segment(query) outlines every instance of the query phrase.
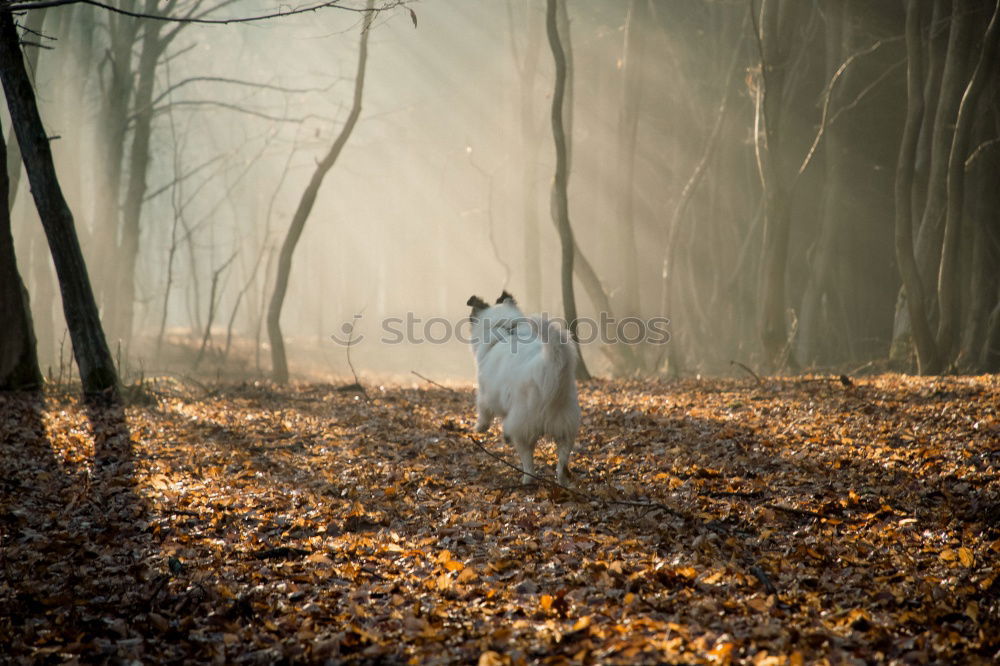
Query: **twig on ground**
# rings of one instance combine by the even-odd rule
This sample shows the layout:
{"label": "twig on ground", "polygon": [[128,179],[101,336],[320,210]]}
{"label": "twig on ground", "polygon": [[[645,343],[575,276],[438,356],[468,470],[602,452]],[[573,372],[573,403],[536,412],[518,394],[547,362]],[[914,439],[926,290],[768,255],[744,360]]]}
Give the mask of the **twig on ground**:
{"label": "twig on ground", "polygon": [[459,393],[455,389],[445,386],[411,369],[412,374],[437,387],[454,393]]}
{"label": "twig on ground", "polygon": [[608,505],[614,505],[650,509],[660,509],[672,515],[687,519],[692,517],[665,504],[657,502],[642,500],[619,500],[602,498],[562,484],[552,479],[527,472],[491,451],[470,435],[465,436],[480,450],[495,460],[516,471],[539,481],[547,485],[561,489],[571,494],[588,501]]}
{"label": "twig on ground", "polygon": [[802,509],[771,503],[766,503],[761,505],[763,507],[778,511],[806,517],[819,518],[825,518],[824,514],[814,511],[806,509]]}
{"label": "twig on ground", "polygon": [[747,372],[754,377],[758,384],[763,384],[762,378],[752,369],[746,365],[738,361],[732,360],[731,359],[730,363],[741,368]]}
{"label": "twig on ground", "polygon": [[777,594],[777,589],[776,587],[767,574],[759,565],[752,565],[749,569],[752,574],[760,581],[769,595],[773,594]]}
{"label": "twig on ground", "polygon": [[719,499],[729,497],[740,499],[757,499],[765,496],[765,493],[761,491],[729,491],[709,490],[698,493],[699,494],[710,497]]}

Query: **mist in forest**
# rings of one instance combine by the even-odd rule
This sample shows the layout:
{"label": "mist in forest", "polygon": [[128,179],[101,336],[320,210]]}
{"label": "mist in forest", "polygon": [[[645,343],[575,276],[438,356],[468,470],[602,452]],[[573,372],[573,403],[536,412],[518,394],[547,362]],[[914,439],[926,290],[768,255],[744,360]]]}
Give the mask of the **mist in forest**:
{"label": "mist in forest", "polygon": [[[857,372],[866,369],[995,371],[1000,363],[998,169],[1000,165],[1000,88],[978,56],[987,51],[993,2],[943,3],[648,1],[577,0],[560,5],[559,32],[570,64],[564,118],[569,136],[569,215],[576,244],[576,300],[580,317],[593,321],[668,321],[669,341],[583,341],[583,356],[596,375],[683,375],[767,371]],[[268,378],[271,361],[266,319],[281,246],[307,185],[347,119],[354,91],[363,13],[338,9],[231,25],[156,23],[77,4],[23,15],[48,49],[33,49],[35,90],[63,191],[72,211],[110,347],[123,375],[168,373],[249,378]],[[351,378],[351,363],[365,379],[469,381],[475,372],[470,350],[456,335],[473,293],[491,301],[507,289],[526,311],[564,315],[561,244],[549,205],[556,159],[551,126],[554,70],[543,1],[424,0],[386,7],[371,20],[361,115],[323,183],[295,251],[280,322],[293,378]],[[40,364],[47,377],[69,371],[71,355],[56,278],[26,180],[17,184],[12,217],[19,269],[30,296]],[[930,330],[937,334],[933,357],[918,354],[898,261],[899,187],[903,187]],[[964,191],[945,189],[951,147],[963,139]],[[206,15],[232,18],[274,11],[274,2],[242,2]],[[961,100],[979,79],[975,106],[960,124]],[[205,1],[177,3],[176,13],[213,5]],[[912,137],[912,158],[901,172],[899,155]],[[921,118],[911,116],[917,96],[924,104]]]}

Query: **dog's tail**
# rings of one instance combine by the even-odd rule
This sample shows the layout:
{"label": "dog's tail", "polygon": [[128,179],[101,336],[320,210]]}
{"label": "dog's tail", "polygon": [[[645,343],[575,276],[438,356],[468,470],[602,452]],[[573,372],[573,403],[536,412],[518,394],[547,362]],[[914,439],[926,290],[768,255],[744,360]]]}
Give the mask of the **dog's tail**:
{"label": "dog's tail", "polygon": [[556,323],[542,317],[537,320],[540,326],[545,360],[541,383],[543,401],[547,406],[564,402],[575,385],[575,376],[577,357],[577,347],[568,330]]}

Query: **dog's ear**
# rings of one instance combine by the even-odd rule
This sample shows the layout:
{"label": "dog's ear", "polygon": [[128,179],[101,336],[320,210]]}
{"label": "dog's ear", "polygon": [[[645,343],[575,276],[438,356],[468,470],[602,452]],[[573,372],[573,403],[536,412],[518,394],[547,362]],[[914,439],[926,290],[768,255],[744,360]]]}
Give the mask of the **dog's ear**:
{"label": "dog's ear", "polygon": [[504,289],[502,293],[496,300],[496,304],[501,304],[508,300],[515,304],[516,304],[515,298]]}
{"label": "dog's ear", "polygon": [[473,315],[476,315],[477,313],[490,307],[487,303],[477,296],[473,295],[468,299],[467,304],[468,306],[472,307]]}

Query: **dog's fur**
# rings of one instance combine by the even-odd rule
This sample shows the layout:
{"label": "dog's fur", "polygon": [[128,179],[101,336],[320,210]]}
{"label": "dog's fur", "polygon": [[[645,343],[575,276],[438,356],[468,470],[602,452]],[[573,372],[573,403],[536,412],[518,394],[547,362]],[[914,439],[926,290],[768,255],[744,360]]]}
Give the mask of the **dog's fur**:
{"label": "dog's fur", "polygon": [[523,472],[522,483],[532,482],[534,471],[534,448],[539,438],[546,435],[556,441],[558,458],[557,479],[562,485],[569,482],[568,462],[580,424],[580,411],[575,380],[577,347],[565,329],[539,315],[528,317],[521,312],[512,296],[504,291],[493,307],[475,295],[466,302],[472,309],[472,342],[478,370],[477,407],[478,411],[477,432],[487,432],[495,416],[503,418],[504,440],[513,442],[520,458]]}

